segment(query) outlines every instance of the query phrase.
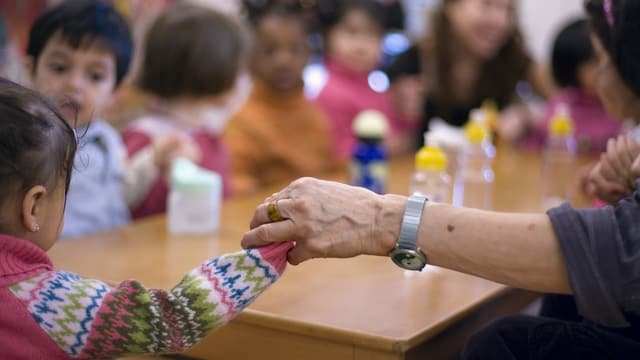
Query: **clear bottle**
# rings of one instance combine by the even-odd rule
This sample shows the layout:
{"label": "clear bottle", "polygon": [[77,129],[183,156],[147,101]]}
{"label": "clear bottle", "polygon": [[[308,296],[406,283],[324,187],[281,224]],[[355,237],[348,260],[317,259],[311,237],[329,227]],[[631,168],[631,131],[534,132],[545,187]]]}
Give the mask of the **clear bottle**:
{"label": "clear bottle", "polygon": [[387,163],[387,152],[383,145],[383,141],[388,129],[386,117],[380,112],[373,110],[367,110],[358,114],[354,120],[353,131],[358,140],[352,156],[350,171],[352,185],[363,187],[380,194],[384,194],[386,191],[388,172]]}
{"label": "clear bottle", "polygon": [[483,122],[477,121],[470,121],[465,128],[465,135],[468,142],[460,155],[460,166],[455,178],[453,200],[453,204],[457,206],[463,206],[490,210],[492,206],[494,174],[492,167],[492,163],[495,156],[495,148],[493,147],[487,126]]}
{"label": "clear bottle", "polygon": [[418,151],[415,157],[415,171],[411,179],[410,186],[410,194],[425,196],[431,201],[442,203],[446,203],[450,201],[451,183],[450,177],[446,171],[447,167],[447,158],[444,152],[438,146],[425,146]]}
{"label": "clear bottle", "polygon": [[549,124],[548,135],[543,155],[542,176],[542,204],[543,208],[548,209],[562,204],[563,202],[570,201],[572,196],[572,184],[575,173],[575,156],[577,147],[574,132],[573,122],[566,106],[560,105],[556,110],[554,115]]}
{"label": "clear bottle", "polygon": [[219,174],[201,168],[184,158],[174,160],[172,167],[171,184],[168,202],[167,216],[168,230],[170,234],[187,234],[191,235],[208,234],[218,231],[220,220],[220,211],[222,200],[222,179]]}

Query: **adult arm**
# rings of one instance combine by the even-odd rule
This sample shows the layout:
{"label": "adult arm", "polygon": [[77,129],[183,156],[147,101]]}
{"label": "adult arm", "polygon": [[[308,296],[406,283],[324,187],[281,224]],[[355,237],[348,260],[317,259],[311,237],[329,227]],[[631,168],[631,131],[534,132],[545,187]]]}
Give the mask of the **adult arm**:
{"label": "adult arm", "polygon": [[[425,251],[431,264],[483,277],[498,282],[522,288],[544,292],[571,293],[568,278],[559,244],[548,216],[541,214],[510,214],[484,211],[428,202],[422,216],[418,237],[419,246]],[[292,240],[297,242],[296,246],[289,254],[289,261],[295,265],[312,258],[333,257],[350,257],[364,254],[386,256],[393,248],[398,237],[402,218],[407,199],[403,196],[391,195],[380,196],[366,190],[337,183],[305,178],[295,182],[274,197],[285,221],[268,224],[267,202],[258,207],[251,225],[252,229],[243,237],[243,246],[250,247],[281,241]]]}
{"label": "adult arm", "polygon": [[549,68],[538,62],[532,61],[528,68],[526,75],[526,79],[531,85],[535,92],[544,98],[547,99],[551,98],[558,90],[553,79],[549,70]]}
{"label": "adult arm", "polygon": [[[599,323],[609,326],[627,326],[623,312],[640,313],[640,194],[622,201],[617,208],[587,209],[578,210],[565,206],[552,210],[547,214],[510,214],[455,207],[427,202],[419,228],[418,242],[431,264],[471,274],[508,285],[540,292],[574,293],[581,314]],[[288,259],[293,265],[312,258],[331,257],[350,257],[364,254],[386,256],[393,247],[398,236],[407,197],[392,195],[381,196],[360,188],[307,178],[297,181],[258,207],[251,225],[252,229],[243,237],[243,246],[247,247],[288,240],[296,241],[296,246],[289,254]],[[269,223],[267,208],[269,203],[276,200],[284,221]]]}

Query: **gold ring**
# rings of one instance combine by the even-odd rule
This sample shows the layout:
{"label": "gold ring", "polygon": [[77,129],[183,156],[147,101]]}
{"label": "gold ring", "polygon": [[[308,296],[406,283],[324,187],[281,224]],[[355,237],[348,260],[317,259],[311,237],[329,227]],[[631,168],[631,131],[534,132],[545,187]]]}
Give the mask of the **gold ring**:
{"label": "gold ring", "polygon": [[284,220],[284,219],[280,213],[279,209],[277,204],[278,200],[269,203],[267,208],[268,216],[271,222],[278,222]]}

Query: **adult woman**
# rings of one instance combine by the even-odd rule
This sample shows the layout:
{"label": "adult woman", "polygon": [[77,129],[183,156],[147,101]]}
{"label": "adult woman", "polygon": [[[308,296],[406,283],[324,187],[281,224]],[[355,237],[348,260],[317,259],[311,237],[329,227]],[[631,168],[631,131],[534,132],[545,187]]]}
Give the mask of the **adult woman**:
{"label": "adult woman", "polygon": [[[505,108],[514,101],[517,82],[524,80],[530,82],[538,93],[545,97],[549,96],[555,89],[549,73],[530,58],[525,49],[516,18],[516,5],[514,0],[445,0],[434,10],[429,34],[421,43],[400,56],[388,71],[392,79],[392,94],[394,94],[397,111],[407,117],[422,116],[423,130],[428,129],[428,121],[437,116],[455,126],[462,126],[467,122],[470,110],[480,106],[483,101],[491,98],[501,108]],[[416,88],[422,88],[424,93],[417,92]]]}
{"label": "adult woman", "polygon": [[[244,247],[294,239],[297,245],[289,254],[289,261],[294,264],[316,257],[348,257],[363,254],[395,256],[409,233],[413,238],[414,261],[420,266],[420,254],[423,250],[431,264],[475,275],[513,286],[541,292],[574,294],[580,312],[587,320],[580,324],[551,319],[517,316],[498,321],[474,336],[465,350],[464,357],[469,359],[590,358],[635,358],[640,352],[640,218],[640,192],[619,202],[616,208],[574,210],[567,205],[550,210],[548,214],[503,214],[430,203],[413,213],[416,199],[393,195],[377,196],[365,190],[312,179],[303,179],[275,194],[257,209],[249,231],[243,239]],[[640,99],[640,49],[635,41],[640,23],[640,3],[634,0],[587,0],[587,7],[594,29],[594,44],[601,49],[597,85],[609,110],[632,114]],[[593,174],[601,174],[605,168],[620,174],[604,182],[594,181],[594,186],[603,191],[602,185],[627,183],[633,172],[633,146],[623,139],[624,146],[615,141]],[[403,212],[414,217],[413,222],[403,220]]]}

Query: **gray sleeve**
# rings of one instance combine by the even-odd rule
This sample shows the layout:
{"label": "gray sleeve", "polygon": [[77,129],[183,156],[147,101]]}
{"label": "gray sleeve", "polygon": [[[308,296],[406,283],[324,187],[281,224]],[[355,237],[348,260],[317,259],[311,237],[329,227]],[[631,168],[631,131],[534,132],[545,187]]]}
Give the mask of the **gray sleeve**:
{"label": "gray sleeve", "polygon": [[552,209],[548,213],[561,246],[565,259],[571,286],[574,292],[579,312],[585,317],[593,321],[609,327],[621,327],[630,326],[623,313],[640,314],[640,193],[623,200],[616,208],[610,207],[595,209],[574,209],[567,205]]}

